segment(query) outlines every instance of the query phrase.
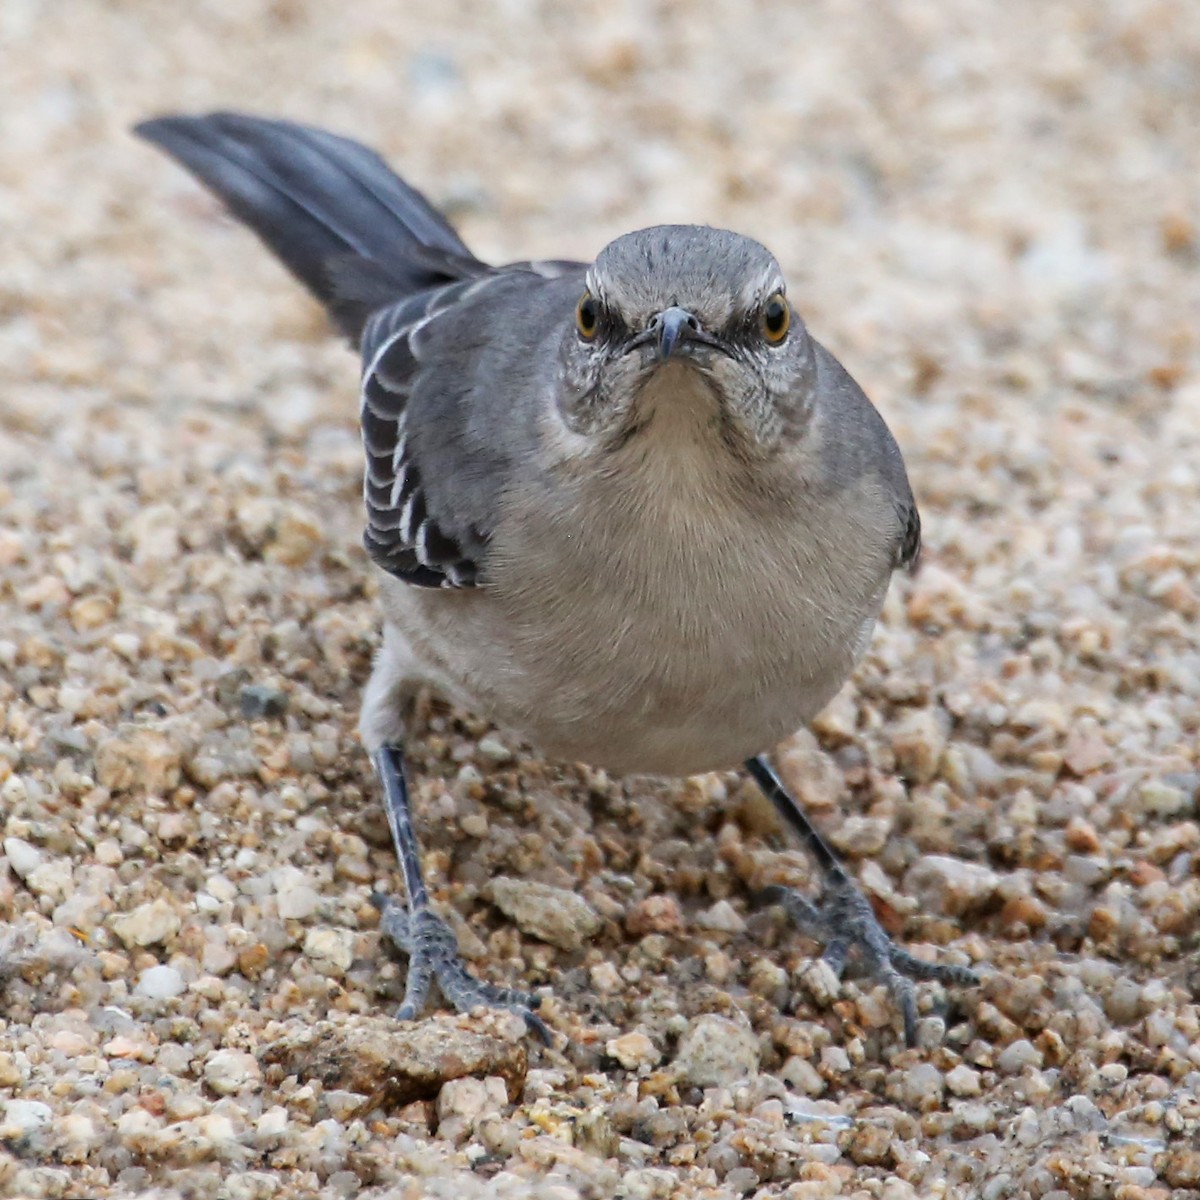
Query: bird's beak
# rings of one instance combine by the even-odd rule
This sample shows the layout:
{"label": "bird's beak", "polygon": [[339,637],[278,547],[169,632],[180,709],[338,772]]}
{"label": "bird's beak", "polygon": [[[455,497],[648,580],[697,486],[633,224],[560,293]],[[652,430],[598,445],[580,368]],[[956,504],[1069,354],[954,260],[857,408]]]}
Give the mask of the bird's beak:
{"label": "bird's beak", "polygon": [[650,328],[656,337],[656,357],[662,362],[670,358],[681,343],[689,338],[698,328],[698,322],[694,315],[686,309],[678,306],[673,306],[664,310],[653,318]]}

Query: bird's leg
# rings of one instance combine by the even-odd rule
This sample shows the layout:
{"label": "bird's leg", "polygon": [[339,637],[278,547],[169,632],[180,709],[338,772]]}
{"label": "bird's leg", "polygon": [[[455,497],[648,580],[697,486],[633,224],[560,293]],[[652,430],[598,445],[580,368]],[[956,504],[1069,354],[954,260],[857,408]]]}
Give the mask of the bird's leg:
{"label": "bird's leg", "polygon": [[907,1046],[916,1045],[917,1009],[913,980],[936,980],[946,984],[978,985],[978,975],[963,966],[927,963],[895,944],[879,924],[867,899],[763,755],[748,759],[744,765],[785,821],[798,833],[822,872],[824,883],[820,901],[815,904],[795,890],[775,885],[764,890],[763,899],[781,904],[790,917],[807,934],[825,943],[824,958],[839,978],[852,949],[864,959],[869,975],[884,983],[902,1012]]}
{"label": "bird's leg", "polygon": [[454,933],[443,919],[432,912],[421,869],[419,845],[412,825],[403,755],[398,747],[386,746],[372,754],[372,761],[382,785],[387,815],[407,894],[406,905],[379,893],[373,893],[370,900],[380,910],[382,930],[410,958],[404,1000],[396,1016],[402,1020],[414,1020],[424,1006],[432,983],[436,981],[443,996],[457,1011],[466,1012],[480,1006],[507,1008],[521,1015],[529,1029],[548,1045],[552,1042],[548,1028],[535,1011],[541,1000],[522,991],[495,986],[474,977],[463,964]]}

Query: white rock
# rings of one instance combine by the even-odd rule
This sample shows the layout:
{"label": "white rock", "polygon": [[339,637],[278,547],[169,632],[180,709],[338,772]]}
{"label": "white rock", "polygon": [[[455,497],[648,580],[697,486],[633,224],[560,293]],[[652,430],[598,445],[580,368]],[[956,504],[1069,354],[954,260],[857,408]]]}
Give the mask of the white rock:
{"label": "white rock", "polygon": [[297,884],[279,892],[277,896],[277,907],[279,918],[284,919],[304,920],[313,916],[317,911],[320,904],[320,894],[313,888],[305,884]]}
{"label": "white rock", "polygon": [[634,1030],[607,1041],[605,1048],[607,1054],[618,1062],[625,1070],[635,1070],[643,1066],[650,1067],[656,1065],[661,1059],[662,1055],[649,1036],[642,1031]]}
{"label": "white rock", "polygon": [[321,974],[331,977],[341,977],[349,968],[353,960],[354,934],[348,930],[321,927],[310,929],[305,937],[304,952],[314,968]]}
{"label": "white rock", "polygon": [[681,1041],[674,1065],[679,1078],[684,1082],[700,1087],[731,1085],[758,1073],[760,1057],[758,1039],[751,1029],[729,1018],[714,1014],[705,1014],[693,1022]]}
{"label": "white rock", "polygon": [[981,1080],[980,1073],[964,1064],[960,1063],[946,1073],[946,1085],[955,1096],[964,1097],[972,1097],[981,1095]]}
{"label": "white rock", "polygon": [[924,911],[950,916],[960,916],[981,906],[991,899],[1000,884],[1000,876],[989,867],[947,856],[926,855],[917,860],[907,874],[904,892],[918,901]]}
{"label": "white rock", "polygon": [[481,1115],[489,1103],[489,1096],[483,1080],[470,1077],[463,1077],[445,1082],[439,1091],[437,1101],[437,1111],[439,1122],[455,1115],[470,1122]]}
{"label": "white rock", "polygon": [[996,1060],[997,1067],[1003,1074],[1018,1074],[1027,1066],[1040,1067],[1043,1061],[1041,1052],[1027,1039],[1017,1039],[1001,1050]]}
{"label": "white rock", "polygon": [[719,900],[697,917],[696,923],[700,928],[733,934],[745,932],[746,925],[744,920],[728,900]]}
{"label": "white rock", "polygon": [[907,1104],[921,1111],[927,1111],[940,1105],[945,1083],[942,1072],[930,1062],[916,1063],[905,1072],[902,1088],[904,1098]]}
{"label": "white rock", "polygon": [[273,1106],[265,1111],[257,1120],[255,1127],[258,1138],[265,1140],[271,1140],[281,1138],[287,1130],[289,1122],[289,1115],[287,1109],[281,1106]]}
{"label": "white rock", "polygon": [[155,943],[164,942],[178,931],[181,925],[180,917],[166,900],[161,897],[153,901],[140,905],[131,912],[114,916],[110,922],[113,932],[127,947],[147,946]]}
{"label": "white rock", "polygon": [[42,852],[30,843],[18,837],[6,837],[3,843],[4,853],[13,872],[23,881],[45,861]]}
{"label": "white rock", "polygon": [[480,755],[484,760],[498,765],[510,762],[514,757],[513,751],[495,736],[490,734],[482,738],[478,744],[478,750]]}
{"label": "white rock", "polygon": [[257,1088],[261,1081],[261,1069],[255,1057],[247,1052],[231,1049],[222,1049],[211,1054],[205,1062],[203,1072],[205,1082],[215,1091],[222,1095],[232,1095],[248,1087]]}
{"label": "white rock", "polygon": [[60,902],[73,892],[72,867],[70,861],[66,859],[55,858],[41,863],[25,877],[25,881],[30,890],[37,895],[47,897],[55,902]]}
{"label": "white rock", "polygon": [[4,1108],[3,1123],[0,1127],[0,1136],[7,1140],[19,1141],[29,1137],[49,1125],[53,1115],[50,1106],[40,1101],[22,1100],[14,1100],[5,1101]]}
{"label": "white rock", "polygon": [[136,993],[151,999],[170,999],[183,993],[187,986],[182,974],[173,967],[161,964],[144,970],[141,974],[135,989]]}

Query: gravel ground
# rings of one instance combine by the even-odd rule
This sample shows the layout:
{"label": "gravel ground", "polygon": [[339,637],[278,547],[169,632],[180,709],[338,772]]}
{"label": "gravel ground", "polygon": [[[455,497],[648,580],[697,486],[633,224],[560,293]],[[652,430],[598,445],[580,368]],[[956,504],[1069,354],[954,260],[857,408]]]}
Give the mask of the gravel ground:
{"label": "gravel ground", "polygon": [[[1179,1200],[1200,1195],[1200,344],[1200,135],[1200,7],[1191,0],[759,3],[320,5],[314,0],[209,0],[190,6],[5,0],[0,19],[0,634],[0,1194],[27,1197],[710,1197],[1029,1197]],[[376,635],[374,586],[361,551],[354,363],[285,274],[177,170],[125,132],[142,115],[218,105],[307,118],[375,144],[452,215],[483,256],[590,255],[613,234],[659,220],[703,220],[753,233],[777,250],[811,326],[875,397],[904,447],[928,532],[925,570],[895,586],[870,656],[827,713],[780,751],[781,766],[907,944],[979,965],[984,986],[958,995],[923,986],[922,1048],[906,1051],[883,992],[862,981],[831,987],[808,944],[752,899],[764,882],[809,879],[808,863],[737,776],[628,782],[544,761],[473,717],[430,704],[412,751],[431,885],[481,970],[546,992],[557,1047],[528,1046],[507,1014],[394,1023],[404,965],[381,952],[370,890],[399,882],[354,720]]]}

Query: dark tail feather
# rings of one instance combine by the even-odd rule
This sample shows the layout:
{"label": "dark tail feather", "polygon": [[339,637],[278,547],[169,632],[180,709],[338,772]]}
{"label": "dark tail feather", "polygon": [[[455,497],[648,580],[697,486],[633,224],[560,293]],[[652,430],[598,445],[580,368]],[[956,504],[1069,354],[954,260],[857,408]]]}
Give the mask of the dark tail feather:
{"label": "dark tail feather", "polygon": [[420,194],[395,175],[378,155],[359,144],[315,128],[231,113],[156,118],[135,126],[135,132],[168,152],[226,204],[232,213],[248,225],[325,306],[339,328],[357,343],[370,312],[406,294],[487,271],[447,223]]}

